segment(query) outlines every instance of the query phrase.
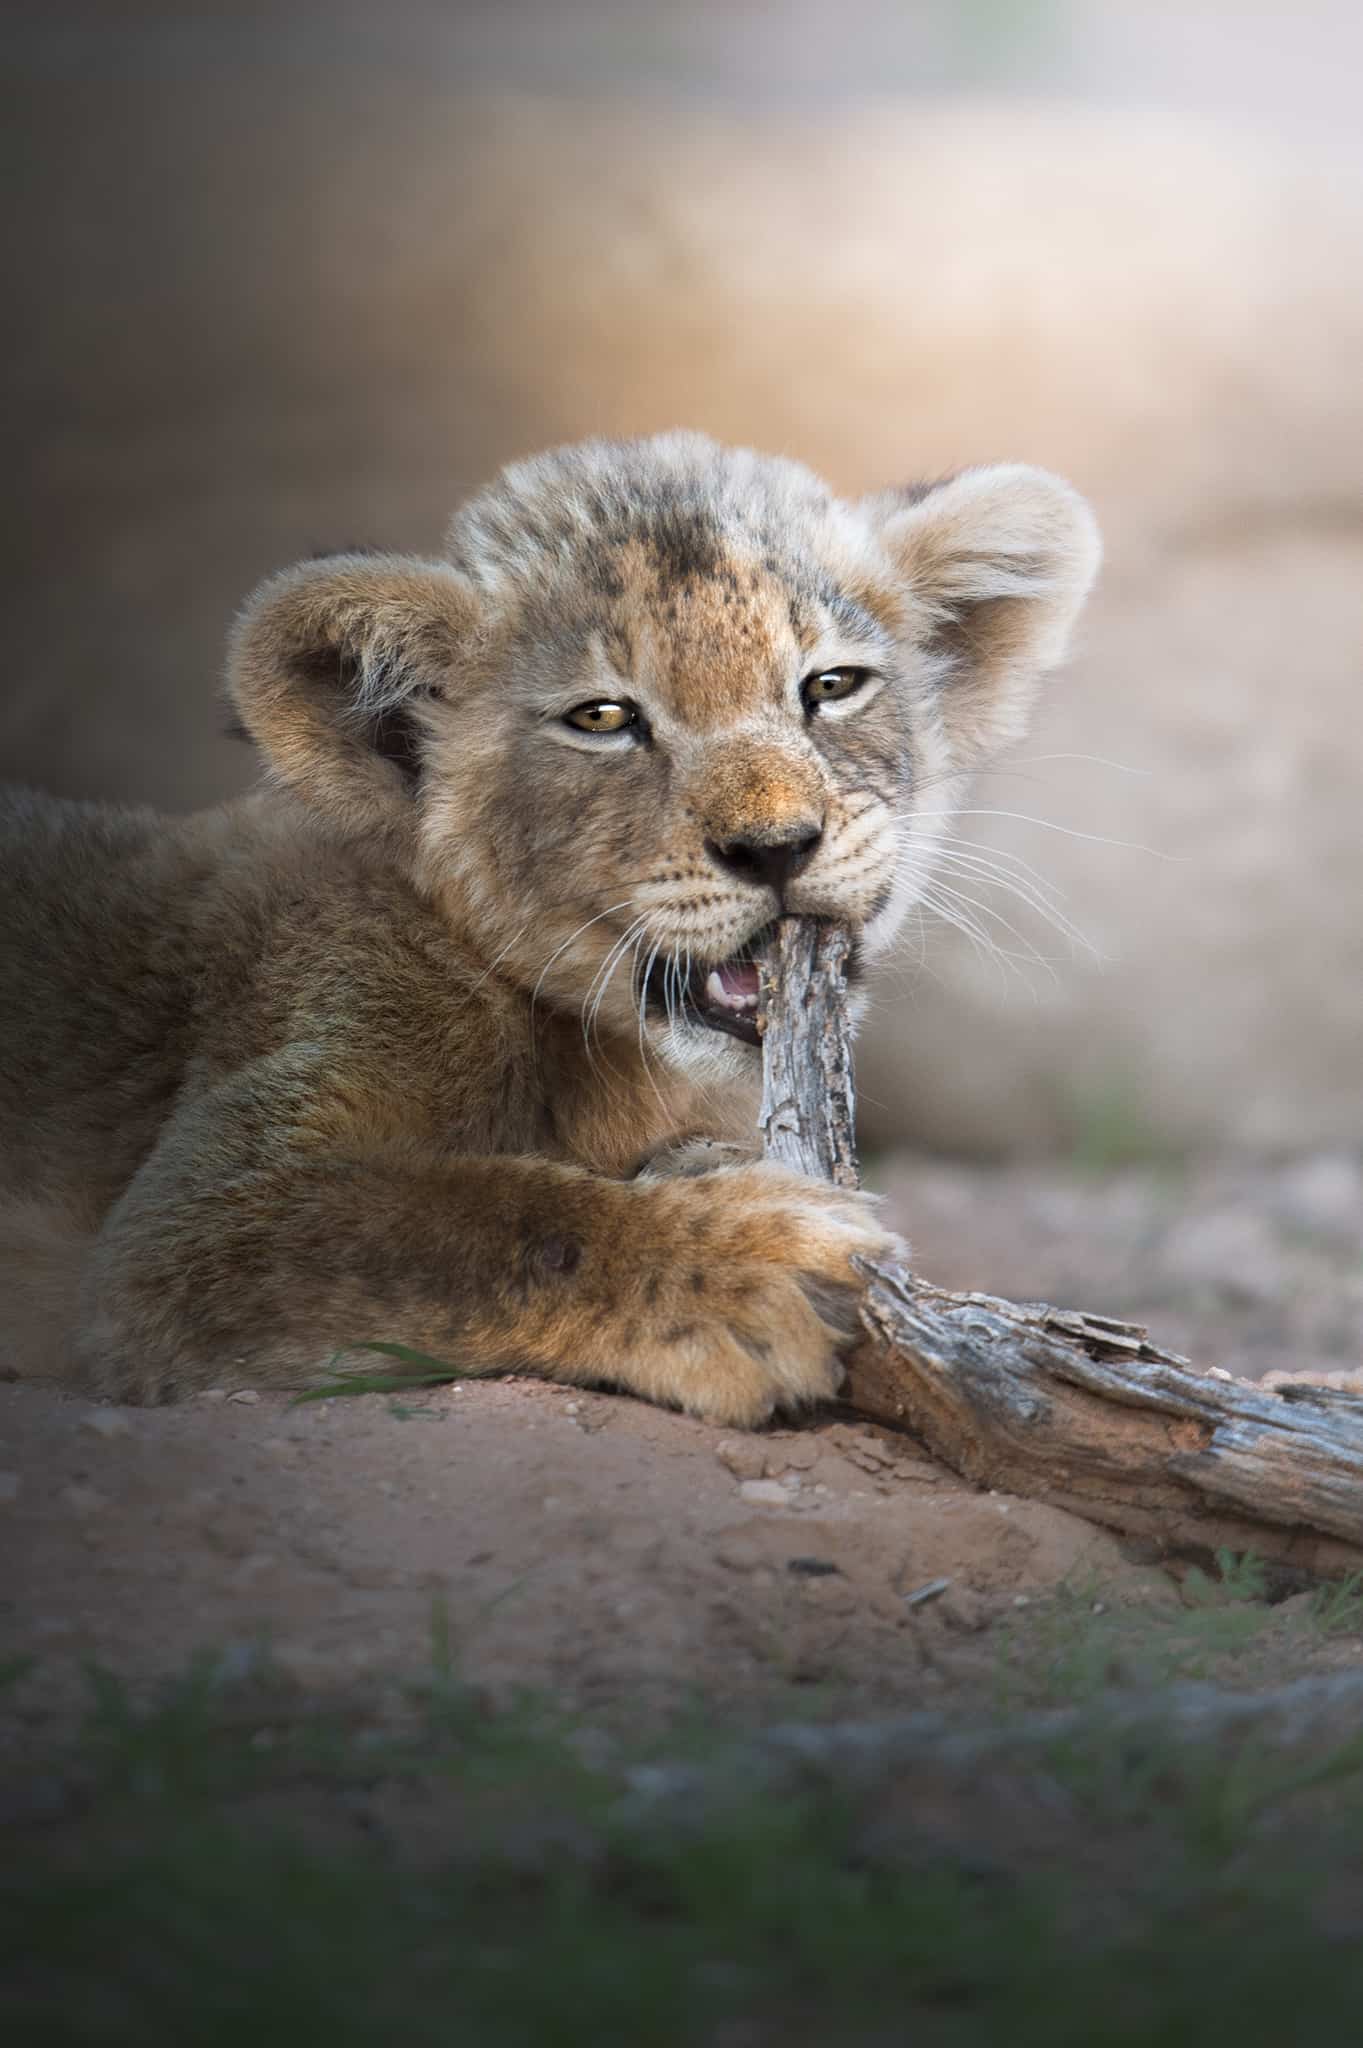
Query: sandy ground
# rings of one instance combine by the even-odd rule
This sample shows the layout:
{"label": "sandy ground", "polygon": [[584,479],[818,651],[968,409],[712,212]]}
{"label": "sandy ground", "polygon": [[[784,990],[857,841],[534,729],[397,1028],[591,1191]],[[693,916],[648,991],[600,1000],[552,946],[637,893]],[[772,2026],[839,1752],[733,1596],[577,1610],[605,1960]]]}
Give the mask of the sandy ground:
{"label": "sandy ground", "polygon": [[852,1687],[869,1707],[919,1700],[943,1684],[903,1597],[944,1575],[953,1578],[953,1616],[973,1628],[994,1603],[1050,1588],[1074,1570],[1122,1576],[1118,1545],[1080,1523],[1032,1504],[969,1493],[881,1433],[837,1422],[743,1441],[630,1401],[527,1384],[479,1384],[405,1401],[374,1397],[290,1411],[281,1397],[202,1399],[170,1412],[97,1411],[29,1389],[5,1390],[5,1437],[28,1467],[10,1513],[24,1570],[18,1643],[43,1658],[59,1688],[86,1657],[134,1674],[181,1669],[195,1646],[246,1650],[266,1637],[283,1668],[308,1686],[419,1674],[431,1657],[433,1606],[444,1604],[460,1672],[501,1692],[525,1684],[588,1711],[628,1702],[642,1713],[684,1704],[688,1692],[735,1707],[784,1681]]}
{"label": "sandy ground", "polygon": [[[593,1715],[666,1716],[694,1701],[755,1718],[790,1690],[864,1712],[994,1698],[1004,1645],[1061,1590],[1088,1589],[1108,1607],[1178,1599],[1171,1578],[1087,1523],[1032,1502],[973,1491],[927,1461],[911,1442],[836,1414],[742,1438],[624,1398],[524,1382],[473,1382],[406,1397],[375,1395],[292,1407],[283,1395],[223,1391],[162,1411],[96,1407],[41,1385],[0,1385],[0,1653],[35,1659],[19,1696],[22,1721],[40,1720],[78,1697],[90,1659],[139,1682],[182,1671],[197,1650],[246,1661],[263,1647],[304,1687],[396,1686],[429,1669],[434,1638],[445,1633],[460,1675],[503,1698],[526,1686]],[[897,1157],[876,1173],[932,1278],[1135,1314],[1201,1359],[1256,1376],[1268,1369],[1340,1373],[1363,1357],[1363,1170],[1351,1156],[1318,1155],[1279,1167],[1109,1171],[963,1168]],[[911,1596],[943,1578],[947,1589],[915,1604]]]}

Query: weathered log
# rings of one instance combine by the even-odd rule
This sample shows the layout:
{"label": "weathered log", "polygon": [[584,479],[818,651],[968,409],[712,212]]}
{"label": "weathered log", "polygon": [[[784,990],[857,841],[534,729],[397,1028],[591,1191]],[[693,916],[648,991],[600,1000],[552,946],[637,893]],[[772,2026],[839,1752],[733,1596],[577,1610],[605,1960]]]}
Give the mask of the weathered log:
{"label": "weathered log", "polygon": [[[868,1419],[914,1433],[934,1456],[977,1485],[1047,1501],[1171,1554],[1230,1548],[1313,1575],[1363,1568],[1363,1400],[1328,1389],[1294,1384],[1274,1392],[1164,1351],[1138,1326],[1097,1315],[938,1289],[901,1264],[868,1266],[863,1342],[850,1357],[844,1399]],[[760,1122],[767,1151],[811,1175],[858,1186],[847,1014],[847,934],[811,920],[783,919],[762,962],[763,1099]]]}

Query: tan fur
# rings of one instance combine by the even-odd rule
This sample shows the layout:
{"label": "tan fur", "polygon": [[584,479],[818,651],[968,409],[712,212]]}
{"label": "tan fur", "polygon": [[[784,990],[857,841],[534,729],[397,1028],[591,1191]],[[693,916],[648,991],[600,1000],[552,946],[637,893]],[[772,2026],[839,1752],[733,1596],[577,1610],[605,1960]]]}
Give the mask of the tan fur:
{"label": "tan fur", "polygon": [[[1037,675],[1058,658],[1098,560],[1092,517],[1067,487],[1035,470],[977,471],[932,489],[841,505],[804,469],[678,434],[639,444],[591,444],[514,467],[456,518],[443,561],[346,556],[289,570],[258,592],[232,635],[229,689],[268,766],[267,785],[238,806],[177,821],[14,796],[3,807],[0,1246],[9,1290],[27,1290],[17,1361],[128,1399],[160,1399],[207,1384],[306,1382],[336,1348],[371,1338],[415,1344],[467,1370],[519,1369],[616,1385],[739,1424],[831,1393],[855,1314],[855,1257],[888,1245],[870,1203],[743,1157],[752,1132],[759,1054],[679,1008],[683,970],[731,960],[781,909],[850,919],[869,958],[891,939],[965,769],[1020,725]],[[801,680],[831,666],[872,672],[856,698],[807,716]],[[628,700],[645,723],[605,741],[564,723],[575,704]],[[756,862],[798,840],[801,864],[776,880]]]}

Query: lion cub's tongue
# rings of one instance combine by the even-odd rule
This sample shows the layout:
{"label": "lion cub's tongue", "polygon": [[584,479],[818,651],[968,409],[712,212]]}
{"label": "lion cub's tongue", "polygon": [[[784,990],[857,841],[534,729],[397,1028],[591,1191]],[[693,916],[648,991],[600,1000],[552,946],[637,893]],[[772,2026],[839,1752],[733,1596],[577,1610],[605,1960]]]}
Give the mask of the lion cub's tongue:
{"label": "lion cub's tongue", "polygon": [[744,961],[725,962],[708,974],[706,985],[707,998],[716,1007],[740,1013],[756,1011],[759,989],[759,973],[756,963]]}

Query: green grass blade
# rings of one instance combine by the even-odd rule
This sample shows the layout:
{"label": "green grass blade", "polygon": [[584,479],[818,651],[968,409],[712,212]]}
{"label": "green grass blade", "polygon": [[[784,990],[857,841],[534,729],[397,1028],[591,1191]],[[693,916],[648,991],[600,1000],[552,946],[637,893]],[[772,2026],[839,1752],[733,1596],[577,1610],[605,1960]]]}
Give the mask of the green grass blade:
{"label": "green grass blade", "polygon": [[400,1373],[335,1372],[332,1379],[299,1393],[289,1405],[296,1406],[321,1400],[373,1393],[402,1393],[450,1383],[466,1377],[461,1370],[428,1354],[398,1343],[374,1340],[348,1345],[333,1355],[332,1364],[355,1352],[368,1352],[392,1359],[409,1369]]}

